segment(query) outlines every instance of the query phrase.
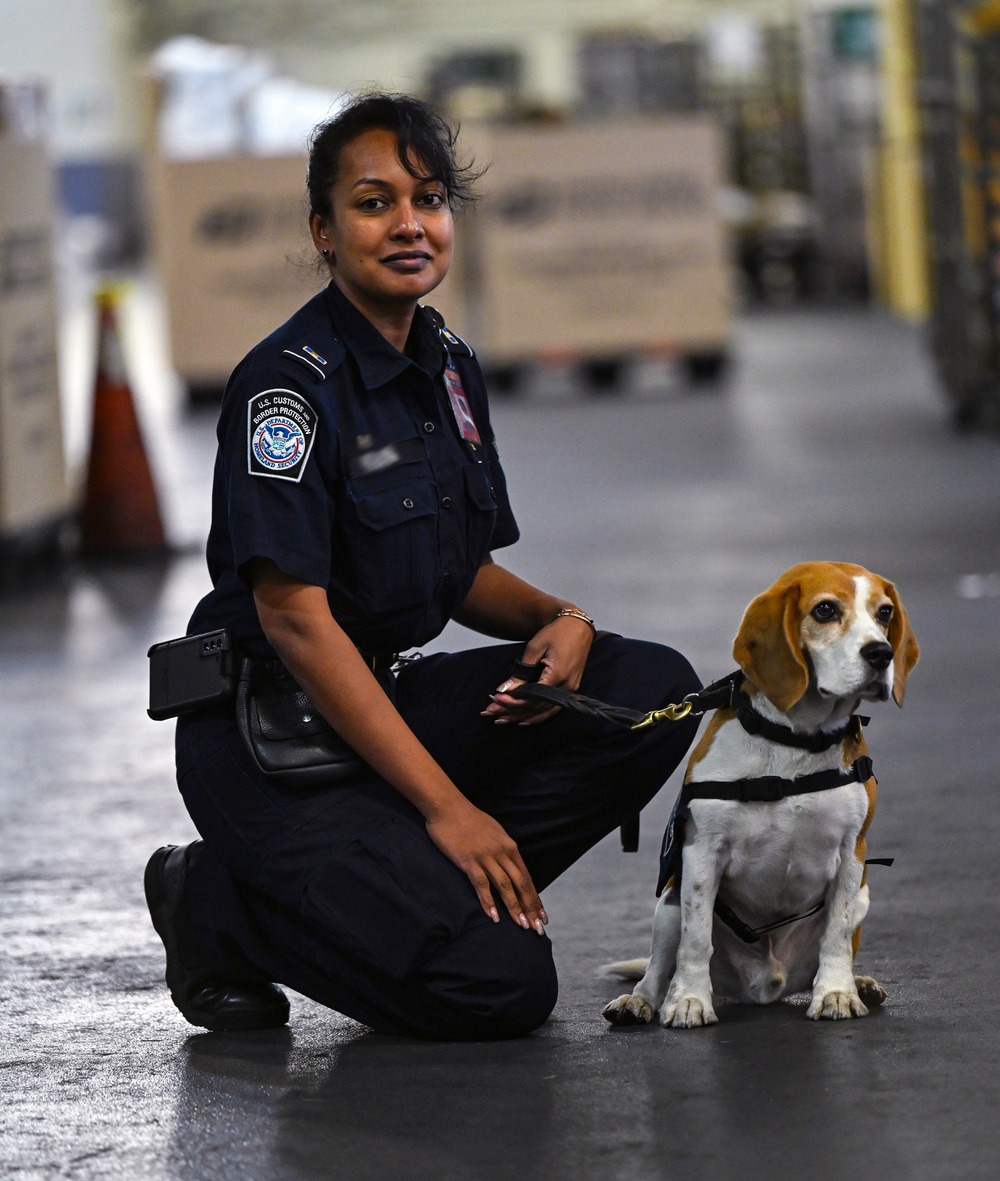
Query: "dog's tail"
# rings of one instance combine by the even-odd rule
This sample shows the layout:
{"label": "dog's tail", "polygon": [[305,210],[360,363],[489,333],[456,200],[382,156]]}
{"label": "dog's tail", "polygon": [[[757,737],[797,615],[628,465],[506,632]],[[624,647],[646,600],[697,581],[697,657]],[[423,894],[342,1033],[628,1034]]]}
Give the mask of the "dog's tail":
{"label": "dog's tail", "polygon": [[645,975],[649,962],[649,958],[638,958],[633,960],[613,962],[601,966],[598,970],[599,975],[606,977],[628,980],[639,980]]}

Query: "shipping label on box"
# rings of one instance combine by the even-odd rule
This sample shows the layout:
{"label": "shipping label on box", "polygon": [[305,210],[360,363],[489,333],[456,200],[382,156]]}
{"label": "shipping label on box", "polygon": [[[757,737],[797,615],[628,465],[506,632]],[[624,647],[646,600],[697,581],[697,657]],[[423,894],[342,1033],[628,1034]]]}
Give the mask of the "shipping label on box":
{"label": "shipping label on box", "polygon": [[715,126],[704,116],[686,116],[576,127],[495,129],[477,141],[477,158],[491,160],[484,182],[488,195],[476,215],[479,320],[485,334],[479,343],[492,360],[551,354],[598,356],[649,348],[693,349],[723,346],[730,332],[731,268],[719,207],[720,147]]}

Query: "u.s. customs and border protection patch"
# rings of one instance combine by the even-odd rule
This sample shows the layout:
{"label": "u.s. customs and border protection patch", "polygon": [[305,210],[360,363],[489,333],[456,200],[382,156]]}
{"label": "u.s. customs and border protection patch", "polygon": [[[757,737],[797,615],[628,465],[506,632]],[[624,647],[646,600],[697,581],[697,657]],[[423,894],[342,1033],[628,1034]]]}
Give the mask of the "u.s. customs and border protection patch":
{"label": "u.s. customs and border protection patch", "polygon": [[303,476],[315,439],[318,415],[299,393],[283,389],[265,390],[251,398],[248,404],[248,474],[284,479],[299,482]]}

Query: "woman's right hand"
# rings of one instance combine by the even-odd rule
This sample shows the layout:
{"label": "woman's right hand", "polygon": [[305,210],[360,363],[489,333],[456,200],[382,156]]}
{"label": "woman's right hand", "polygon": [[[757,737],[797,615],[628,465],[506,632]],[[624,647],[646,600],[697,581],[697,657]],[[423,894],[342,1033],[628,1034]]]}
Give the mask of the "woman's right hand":
{"label": "woman's right hand", "polygon": [[515,842],[495,819],[466,800],[459,806],[452,806],[426,820],[427,831],[437,847],[467,875],[486,914],[496,922],[500,922],[491,888],[495,888],[513,920],[526,929],[542,935],[548,918]]}

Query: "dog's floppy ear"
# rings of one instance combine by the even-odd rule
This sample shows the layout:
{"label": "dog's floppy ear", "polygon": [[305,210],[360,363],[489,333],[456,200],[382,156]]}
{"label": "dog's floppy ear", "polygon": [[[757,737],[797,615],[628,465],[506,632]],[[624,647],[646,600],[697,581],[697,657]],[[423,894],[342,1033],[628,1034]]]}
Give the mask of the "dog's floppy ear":
{"label": "dog's floppy ear", "polygon": [[909,622],[907,613],[893,584],[887,582],[885,590],[893,605],[893,613],[889,628],[888,639],[893,651],[893,663],[894,677],[892,691],[892,698],[900,708],[903,703],[907,678],[919,659],[919,648]]}
{"label": "dog's floppy ear", "polygon": [[809,672],[801,647],[799,636],[799,604],[801,592],[798,582],[779,582],[754,599],[747,608],[734,642],[733,654],[741,669],[778,709],[786,711],[799,701],[808,688]]}

